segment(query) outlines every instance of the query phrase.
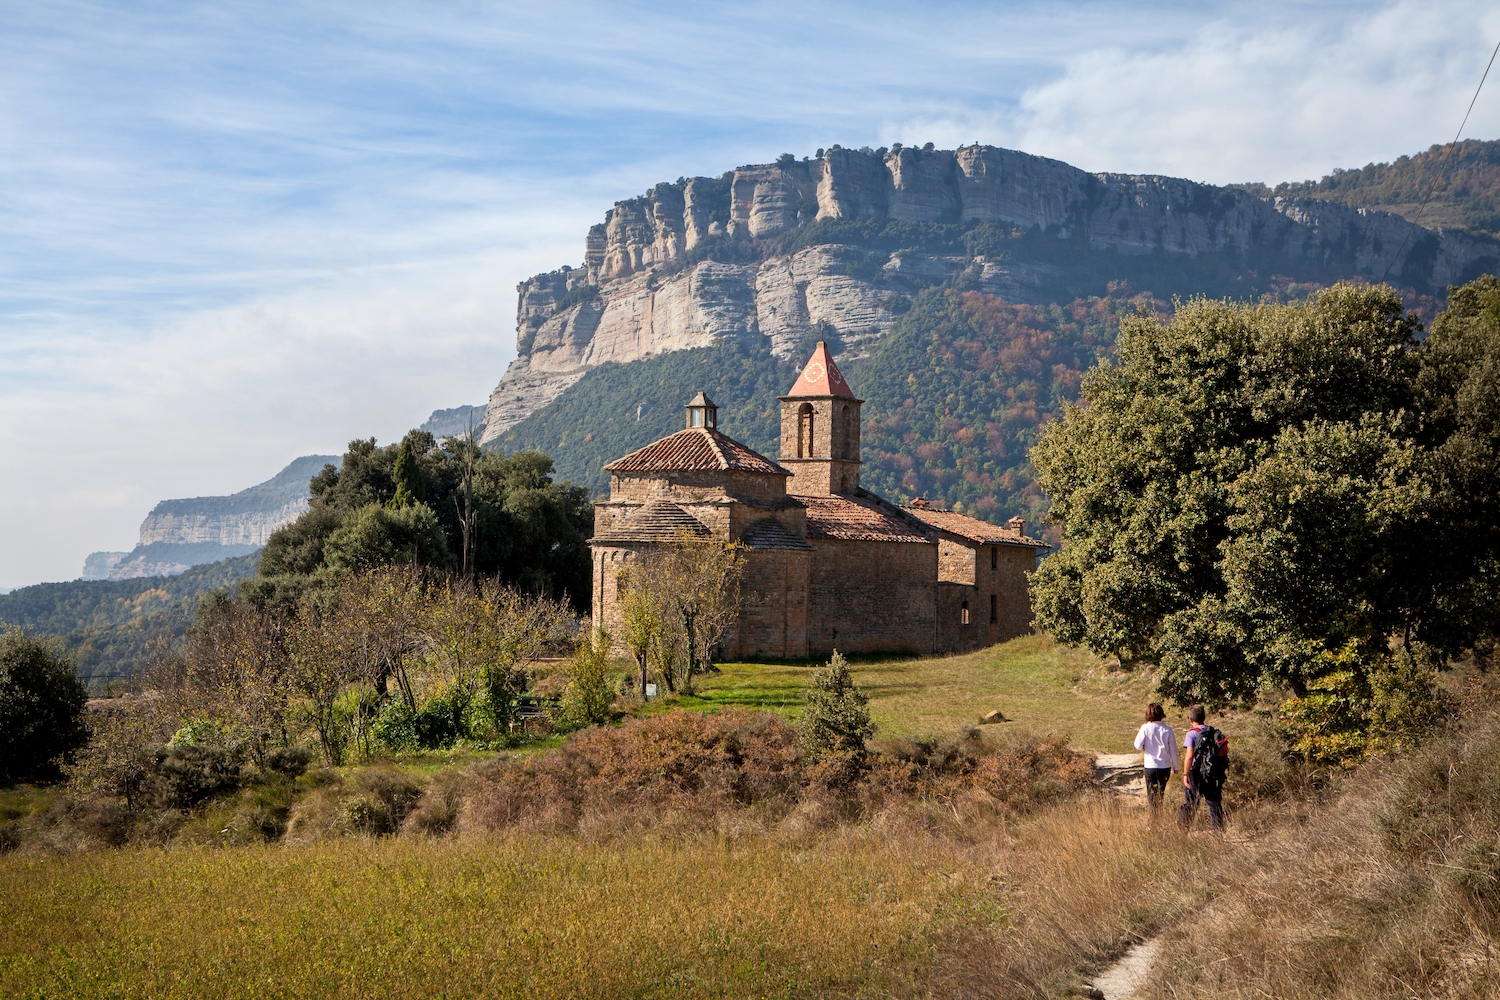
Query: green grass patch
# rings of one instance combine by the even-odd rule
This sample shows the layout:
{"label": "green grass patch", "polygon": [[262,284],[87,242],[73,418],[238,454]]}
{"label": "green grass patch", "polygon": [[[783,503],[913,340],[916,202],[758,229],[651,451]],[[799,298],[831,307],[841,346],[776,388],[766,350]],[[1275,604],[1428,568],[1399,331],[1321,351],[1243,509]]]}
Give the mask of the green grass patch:
{"label": "green grass patch", "polygon": [[[978,723],[983,715],[998,708],[1018,728],[1036,734],[1067,735],[1078,748],[1108,752],[1129,752],[1147,702],[1155,698],[1155,679],[1149,673],[1120,671],[1089,652],[1063,646],[1044,636],[1028,636],[970,654],[912,659],[864,659],[852,663],[857,682],[870,698],[870,709],[881,735],[941,735]],[[653,702],[652,711],[676,707],[705,710],[739,707],[770,711],[795,720],[801,713],[802,695],[817,664],[725,663],[717,675],[697,679],[697,694]]]}

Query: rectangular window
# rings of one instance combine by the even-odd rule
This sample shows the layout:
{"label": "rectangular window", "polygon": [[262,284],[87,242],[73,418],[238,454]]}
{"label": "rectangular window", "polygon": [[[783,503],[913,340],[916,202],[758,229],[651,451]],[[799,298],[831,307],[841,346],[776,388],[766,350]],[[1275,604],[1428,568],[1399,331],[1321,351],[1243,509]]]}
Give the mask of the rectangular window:
{"label": "rectangular window", "polygon": [[990,622],[994,623],[998,621],[998,602],[997,595],[992,594],[990,597]]}
{"label": "rectangular window", "polygon": [[970,624],[970,609],[967,601],[962,603],[961,610],[961,624],[966,625]]}
{"label": "rectangular window", "polygon": [[992,571],[998,569],[998,546],[991,546],[991,567]]}

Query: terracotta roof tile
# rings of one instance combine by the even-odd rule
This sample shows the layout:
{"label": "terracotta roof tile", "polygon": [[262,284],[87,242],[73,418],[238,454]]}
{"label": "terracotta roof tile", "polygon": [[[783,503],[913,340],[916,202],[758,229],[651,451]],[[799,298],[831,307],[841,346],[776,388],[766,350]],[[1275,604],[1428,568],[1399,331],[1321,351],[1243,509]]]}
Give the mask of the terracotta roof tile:
{"label": "terracotta roof tile", "polygon": [[742,541],[751,548],[760,549],[778,549],[811,550],[812,546],[796,535],[775,518],[765,518],[750,526],[742,536]]}
{"label": "terracotta roof tile", "polygon": [[796,496],[807,509],[807,533],[809,538],[903,542],[923,542],[931,540],[920,526],[902,515],[904,511],[861,489],[855,496]]}
{"label": "terracotta roof tile", "polygon": [[623,520],[615,523],[610,530],[593,537],[592,542],[629,541],[659,541],[670,540],[685,534],[697,537],[708,537],[711,533],[705,525],[679,506],[669,501],[658,500],[650,502]]}
{"label": "terracotta roof tile", "polygon": [[854,399],[854,394],[834,362],[824,342],[820,341],[789,392],[787,397],[818,396],[837,396]]}
{"label": "terracotta roof tile", "polygon": [[901,508],[909,514],[940,530],[963,537],[980,544],[997,544],[1020,545],[1036,548],[1050,548],[1049,544],[1015,531],[952,511],[911,506]]}
{"label": "terracotta roof tile", "polygon": [[716,430],[707,428],[688,428],[670,435],[604,466],[609,472],[652,472],[725,470],[757,472],[787,476],[792,475],[778,464]]}

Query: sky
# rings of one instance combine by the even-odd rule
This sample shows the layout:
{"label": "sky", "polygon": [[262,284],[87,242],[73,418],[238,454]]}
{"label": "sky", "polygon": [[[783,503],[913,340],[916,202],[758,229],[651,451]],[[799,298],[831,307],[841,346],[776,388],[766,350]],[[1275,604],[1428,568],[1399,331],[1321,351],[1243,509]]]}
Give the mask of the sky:
{"label": "sky", "polygon": [[[230,493],[267,479],[297,455],[340,452],[356,436],[392,441],[436,409],[484,401],[515,353],[515,284],[532,274],[582,262],[584,232],[614,204],[658,183],[831,146],[986,142],[1062,159],[1083,169],[1159,173],[1211,182],[1303,180],[1451,140],[1500,34],[1500,8],[1479,2],[1007,3],[652,2],[644,3],[321,2],[12,2],[0,3],[0,471],[0,588],[78,577],[87,552],[132,548],[141,519],[161,499]],[[1500,138],[1500,73],[1480,96],[1464,137]]]}

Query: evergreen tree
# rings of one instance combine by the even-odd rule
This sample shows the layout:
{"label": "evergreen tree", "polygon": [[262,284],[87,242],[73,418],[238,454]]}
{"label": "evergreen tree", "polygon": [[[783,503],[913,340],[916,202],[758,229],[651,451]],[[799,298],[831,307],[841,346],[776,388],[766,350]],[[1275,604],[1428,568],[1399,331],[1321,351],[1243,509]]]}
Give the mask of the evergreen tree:
{"label": "evergreen tree", "polygon": [[71,662],[57,655],[47,641],[27,631],[9,627],[0,632],[0,785],[21,781],[50,780],[60,776],[57,762],[86,743],[88,736],[83,720],[87,696]]}
{"label": "evergreen tree", "polygon": [[804,751],[814,762],[830,755],[848,755],[862,758],[865,752],[865,742],[875,731],[867,706],[867,697],[855,684],[845,658],[836,651],[827,665],[814,673],[811,689],[805,694],[806,709],[798,729]]}
{"label": "evergreen tree", "polygon": [[424,501],[426,497],[425,484],[408,436],[401,444],[394,464],[393,475],[395,482],[395,493],[387,504],[391,509],[396,509]]}

